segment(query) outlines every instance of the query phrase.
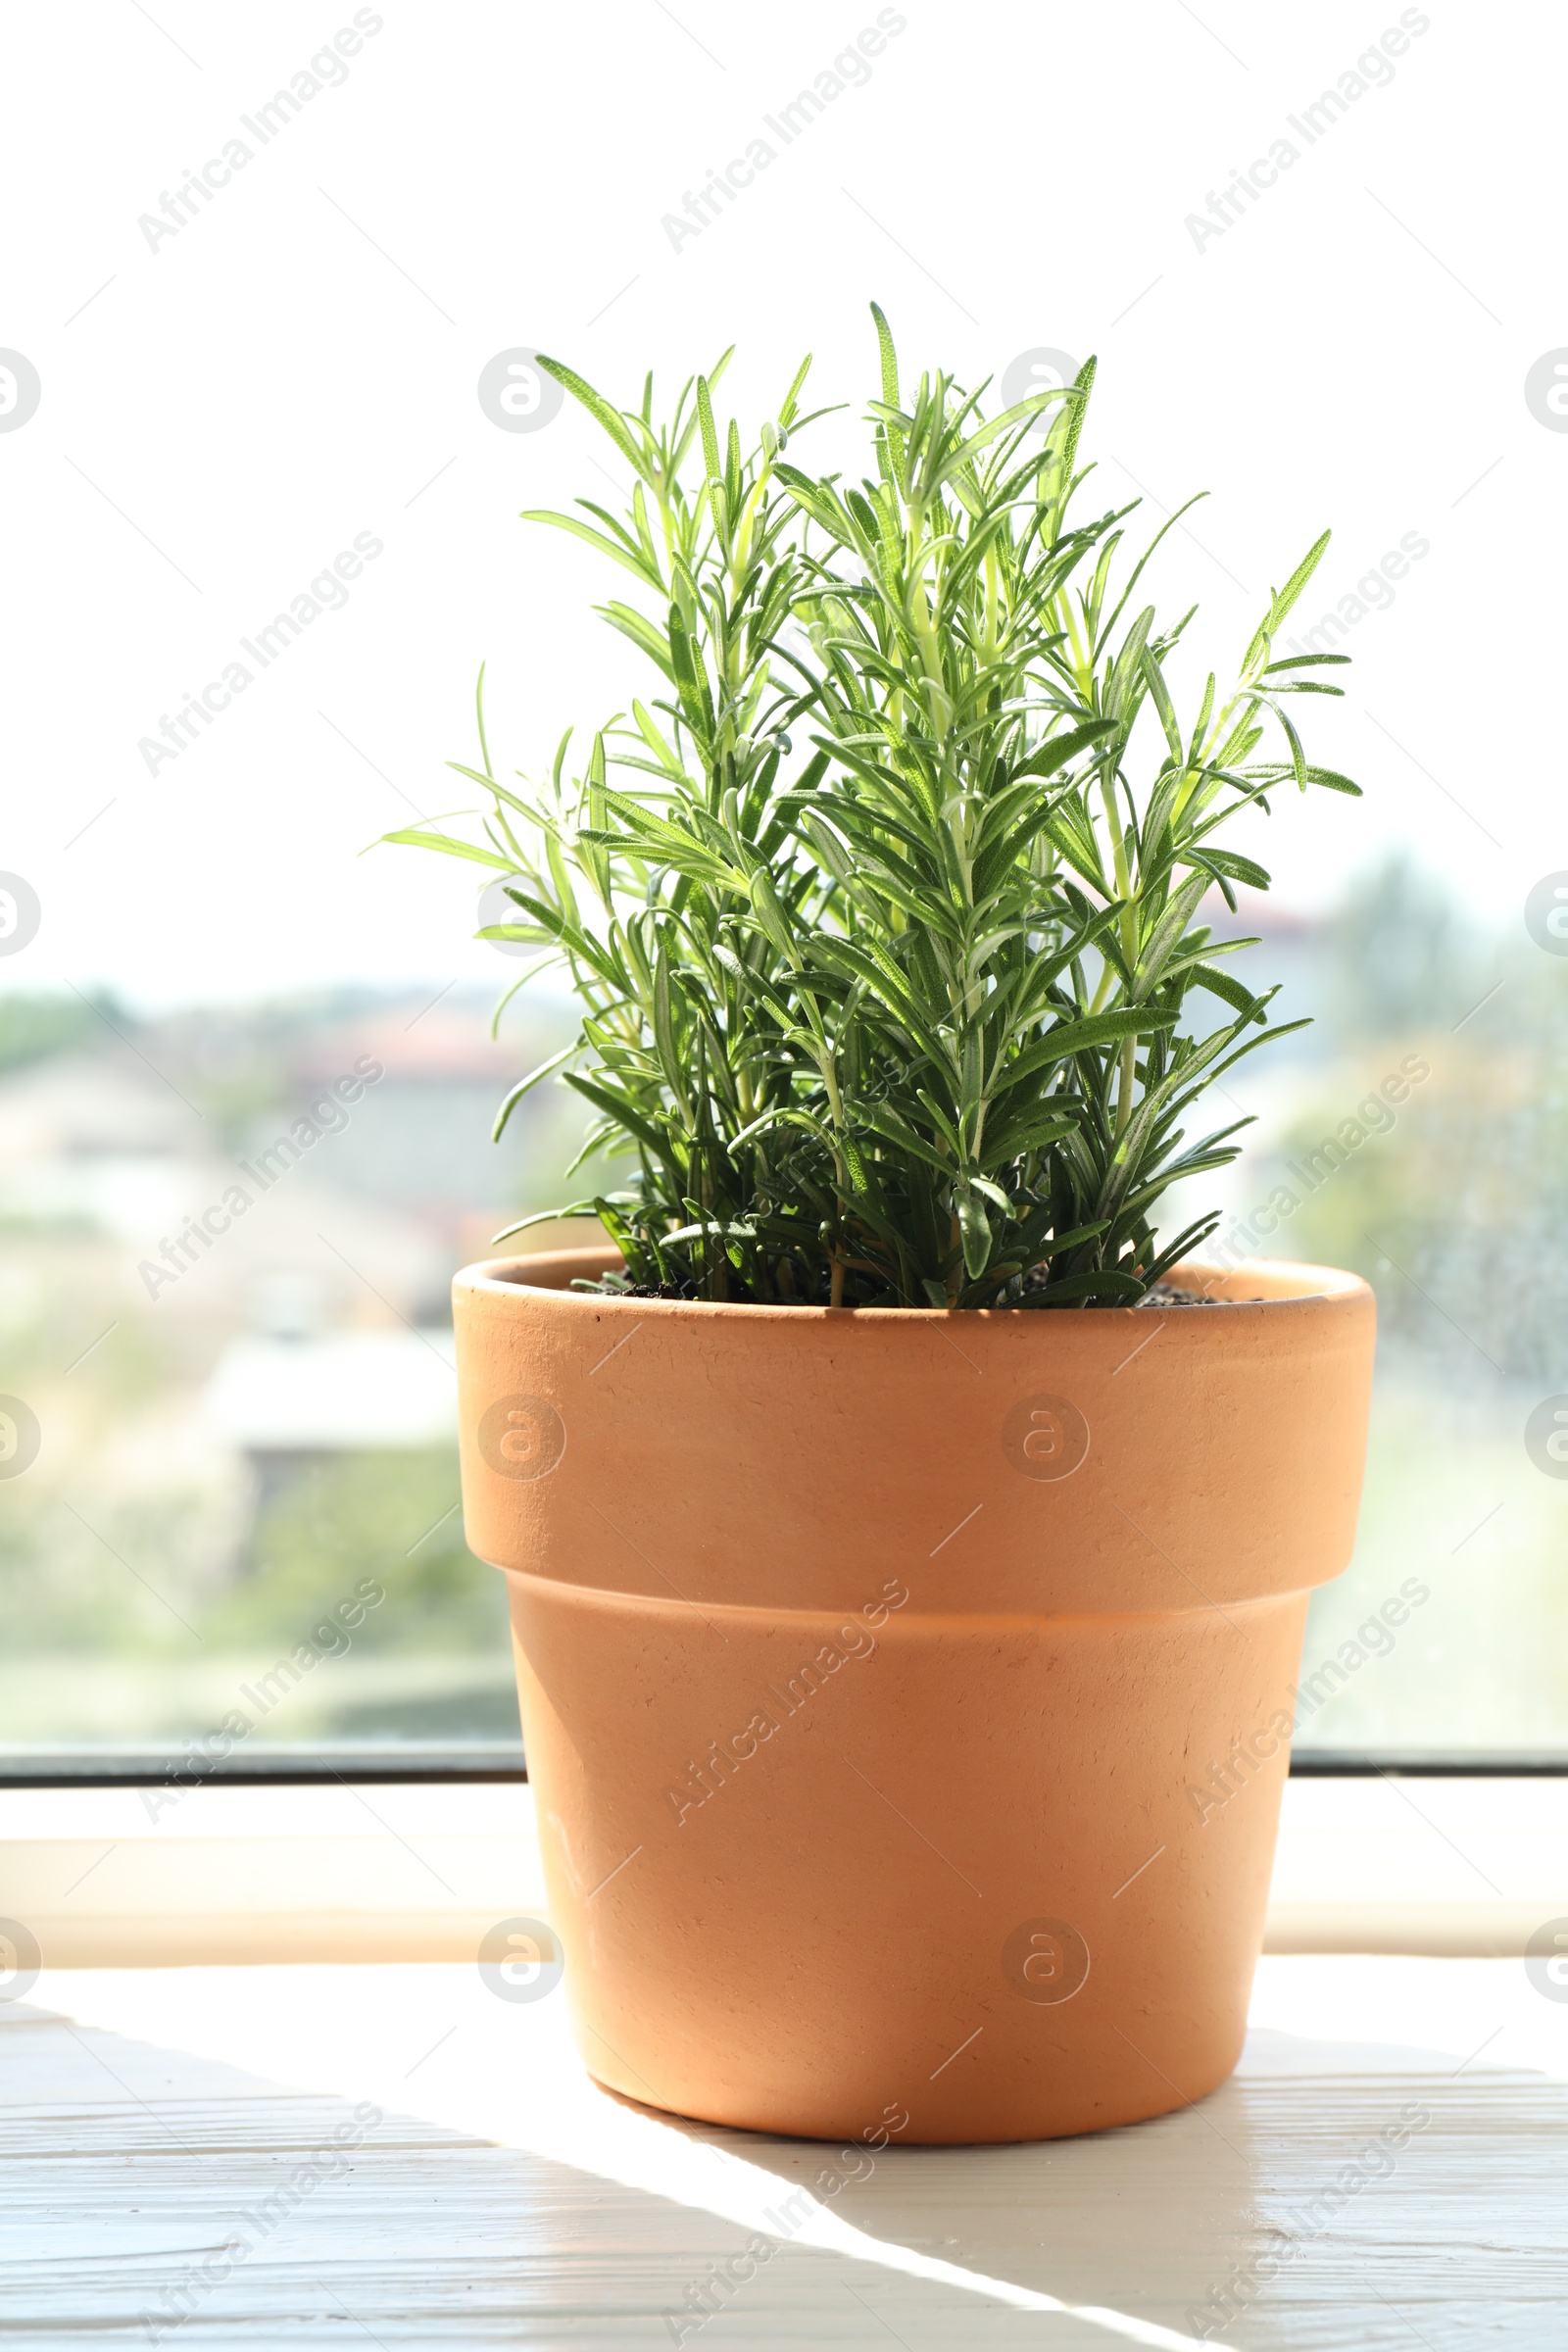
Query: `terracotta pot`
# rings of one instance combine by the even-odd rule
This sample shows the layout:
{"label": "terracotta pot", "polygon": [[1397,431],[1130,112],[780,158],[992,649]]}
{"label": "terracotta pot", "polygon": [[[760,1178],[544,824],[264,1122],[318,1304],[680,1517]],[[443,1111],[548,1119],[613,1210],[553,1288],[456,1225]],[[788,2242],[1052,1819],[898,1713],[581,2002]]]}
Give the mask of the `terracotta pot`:
{"label": "terracotta pot", "polygon": [[948,2142],[1034,2139],[1119,2125],[1180,2106],[1216,2086],[1237,2061],[1264,1913],[1308,1593],[1349,1560],[1362,1474],[1375,1305],[1359,1279],[1289,1263],[1200,1275],[1222,1303],[1191,1308],[1049,1312],[836,1311],[620,1300],[564,1287],[615,1261],[595,1250],[478,1265],[456,1278],[466,1540],[509,1577],[524,1735],[553,1912],[582,2051],[596,2078],[637,2100],[724,2124],[814,2137]]}

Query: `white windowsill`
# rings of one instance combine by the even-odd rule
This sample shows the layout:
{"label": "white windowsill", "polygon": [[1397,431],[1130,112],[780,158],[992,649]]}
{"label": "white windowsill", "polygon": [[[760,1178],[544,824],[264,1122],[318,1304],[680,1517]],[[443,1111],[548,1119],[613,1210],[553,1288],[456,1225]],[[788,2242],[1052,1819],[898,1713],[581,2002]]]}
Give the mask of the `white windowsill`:
{"label": "white windowsill", "polygon": [[[0,1913],[26,1926],[50,1967],[96,1967],[236,1963],[467,1960],[498,1919],[547,1913],[530,1790],[520,1783],[276,1788],[208,1786],[149,1817],[160,1791],[107,1788],[0,1791]],[[1273,1954],[1366,1952],[1475,1956],[1518,1954],[1543,1922],[1568,1915],[1568,1780],[1303,1780],[1288,1784],[1264,1949]]]}
{"label": "white windowsill", "polygon": [[1568,2121],[1568,2006],[1541,1998],[1516,1961],[1378,1956],[1267,1956],[1258,1967],[1248,2045],[1235,2076],[1197,2105],[1125,2130],[1034,2145],[862,2151],[708,2126],[613,2097],[591,2081],[572,2045],[562,2001],[501,2002],[466,1965],[47,1970],[28,2001],[0,2009],[9,2115],[7,2340],[40,2347],[157,2341],[198,2352],[274,2352],[281,2343],[478,2352],[520,2342],[638,2352],[674,2340],[702,2352],[846,2352],[902,2342],[912,2352],[1108,2352],[1215,2343],[1254,2352],[1392,2352],[1417,2342],[1431,2352],[1537,2352],[1559,2341],[1564,2283],[1558,2153]]}

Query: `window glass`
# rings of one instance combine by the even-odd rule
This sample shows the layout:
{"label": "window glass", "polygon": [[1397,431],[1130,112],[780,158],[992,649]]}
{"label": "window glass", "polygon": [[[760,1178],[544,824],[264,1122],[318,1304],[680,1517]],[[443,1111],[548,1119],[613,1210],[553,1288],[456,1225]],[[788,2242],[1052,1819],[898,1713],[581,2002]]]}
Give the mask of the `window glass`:
{"label": "window glass", "polygon": [[[0,1007],[0,1221],[11,1476],[0,1489],[5,1527],[0,1711],[8,1746],[103,1745],[241,1754],[268,1744],[515,1742],[517,1728],[502,1579],[466,1550],[458,1494],[449,1277],[460,1263],[487,1254],[490,1234],[550,1191],[565,1158],[560,1104],[539,1097],[493,1147],[489,1128],[513,1062],[491,1039],[483,996],[383,989],[140,1014],[115,996],[9,995]],[[515,1021],[510,1048],[542,1057],[565,1031],[559,1006]]]}
{"label": "window glass", "polygon": [[[1319,1750],[1568,1750],[1567,843],[1557,716],[1568,334],[1541,290],[1560,285],[1562,23],[1541,12],[1506,91],[1459,19],[1405,6],[1384,29],[1349,9],[1101,12],[1003,9],[981,39],[958,12],[872,9],[862,29],[820,11],[528,11],[478,4],[443,15],[360,8],[315,51],[272,11],[109,12],[84,45],[70,12],[33,10],[12,26],[11,174],[29,191],[0,323],[1,630],[9,661],[0,808],[0,1750],[261,1754],[286,1748],[516,1744],[502,1579],[464,1548],[454,1449],[449,1277],[514,1216],[569,1199],[584,1106],[547,1086],[490,1142],[504,1091],[570,1034],[560,998],[524,993],[492,1038],[491,1005],[521,964],[473,937],[480,869],[378,839],[472,806],[479,664],[496,775],[540,780],[662,679],[592,608],[638,591],[589,547],[520,516],[629,493],[618,452],[535,360],[551,350],[627,409],[735,350],[718,405],[759,426],[814,351],[793,463],[861,472],[881,302],[911,382],[944,368],[995,407],[1099,364],[1080,452],[1089,514],[1130,506],[1128,552],[1175,517],[1143,583],[1165,618],[1200,608],[1167,665],[1190,725],[1209,667],[1233,677],[1270,595],[1328,525],[1335,537],[1279,652],[1348,655],[1345,701],[1295,705],[1312,753],[1363,781],[1365,800],[1290,791],[1234,840],[1277,884],[1211,912],[1221,935],[1260,937],[1235,967],[1316,1024],[1226,1075],[1196,1131],[1250,1118],[1236,1166],[1164,1211],[1167,1230],[1217,1203],[1220,1250],[1285,1253],[1360,1269],[1376,1288],[1382,1324],[1367,1489],[1354,1563],[1311,1603],[1298,1739]],[[72,170],[44,96],[71,91]]]}
{"label": "window glass", "polygon": [[1568,1122],[1562,1045],[1568,1001],[1568,875],[1553,877],[1511,921],[1476,914],[1451,881],[1397,850],[1361,871],[1320,919],[1244,906],[1262,943],[1237,968],[1285,982],[1280,1013],[1315,1010],[1315,1026],[1244,1064],[1226,1080],[1227,1108],[1255,1117],[1243,1159],[1228,1172],[1219,1253],[1283,1255],[1358,1270],[1377,1292],[1380,1331],[1367,1482],[1351,1571],[1313,1598],[1297,1735],[1299,1746],[1427,1753],[1568,1749],[1568,1592],[1562,1573],[1568,1531],[1568,1263],[1561,1241]]}

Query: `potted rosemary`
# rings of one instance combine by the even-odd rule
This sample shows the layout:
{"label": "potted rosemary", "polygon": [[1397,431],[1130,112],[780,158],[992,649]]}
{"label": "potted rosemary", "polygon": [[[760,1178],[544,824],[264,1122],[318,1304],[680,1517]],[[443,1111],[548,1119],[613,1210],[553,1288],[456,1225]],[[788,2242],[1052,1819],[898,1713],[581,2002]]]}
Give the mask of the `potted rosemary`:
{"label": "potted rosemary", "polygon": [[1307,1595],[1349,1558],[1364,1450],[1374,1305],[1355,1278],[1296,1265],[1203,1266],[1213,1215],[1171,1235],[1155,1223],[1166,1192],[1234,1158],[1236,1124],[1188,1139],[1202,1090],[1287,1026],[1231,970],[1204,909],[1269,878],[1226,830],[1285,789],[1357,787],[1307,759],[1290,711],[1335,658],[1274,654],[1327,535],[1274,595],[1230,682],[1211,675],[1183,720],[1169,672],[1192,614],[1162,626],[1140,585],[1170,521],[1130,561],[1123,510],[1091,511],[1078,452],[1095,369],[990,418],[944,374],[904,393],[887,322],[874,311],[882,362],[865,479],[813,473],[799,462],[806,366],[755,437],[714,409],[723,362],[684,390],[670,420],[613,407],[566,367],[541,362],[603,427],[631,484],[628,508],[535,517],[585,538],[628,579],[603,615],[649,659],[650,692],[520,791],[495,774],[478,708],[483,824],[470,838],[415,827],[389,837],[470,858],[502,879],[514,918],[480,930],[566,969],[583,1010],[574,1045],[517,1082],[497,1121],[546,1078],[573,1087],[595,1114],[578,1166],[610,1152],[637,1171],[552,1211],[591,1221],[585,1247],[471,1267],[455,1282],[467,1540],[510,1578],[529,1772],[585,2059],[616,2090],[715,2121],[817,2136],[871,2133],[891,2101],[922,2142],[1050,2136],[1153,2115],[1209,2089],[1235,2063],[1260,1936]]}

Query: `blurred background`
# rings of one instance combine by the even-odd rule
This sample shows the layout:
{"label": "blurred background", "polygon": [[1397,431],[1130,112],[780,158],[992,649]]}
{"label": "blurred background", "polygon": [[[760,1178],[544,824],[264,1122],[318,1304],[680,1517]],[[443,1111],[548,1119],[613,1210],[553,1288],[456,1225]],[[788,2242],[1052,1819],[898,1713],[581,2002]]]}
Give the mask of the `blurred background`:
{"label": "blurred background", "polygon": [[[554,1196],[580,1125],[567,1099],[537,1097],[497,1148],[490,1127],[518,1050],[539,1060],[571,1033],[564,1005],[513,1022],[506,1051],[491,1041],[489,1002],[452,988],[435,1004],[386,985],[141,1015],[109,993],[0,999],[0,1298],[7,1384],[38,1416],[38,1460],[0,1489],[5,1534],[0,1708],[7,1745],[157,1742],[204,1733],[240,1708],[260,1741],[516,1740],[517,1723],[501,1578],[466,1553],[458,1504],[450,1276],[514,1215]],[[254,1682],[287,1659],[274,1685]]]}
{"label": "blurred background", "polygon": [[[614,452],[528,365],[543,347],[628,403],[653,366],[663,397],[734,341],[727,399],[752,430],[810,346],[824,417],[802,456],[858,468],[875,358],[866,302],[889,311],[906,360],[1022,392],[1098,352],[1089,500],[1142,497],[1151,528],[1194,489],[1213,494],[1166,542],[1150,583],[1166,614],[1197,601],[1185,683],[1236,663],[1268,594],[1326,524],[1336,533],[1291,642],[1354,656],[1344,705],[1315,705],[1308,748],[1363,781],[1365,802],[1287,794],[1243,843],[1276,877],[1219,929],[1260,938],[1241,967],[1316,1024],[1229,1077],[1212,1119],[1251,1118],[1237,1166],[1174,1216],[1223,1208],[1222,1246],[1356,1267],[1377,1287],[1382,1324],[1371,1465],[1355,1565],[1312,1605],[1299,1745],[1449,1754],[1568,1748],[1568,1287],[1562,1234],[1568,1141],[1568,815],[1551,680],[1563,638],[1568,381],[1555,117],[1568,38],[1558,18],[1349,6],[1300,13],[1134,0],[1111,19],[804,4],[785,20],[641,0],[571,12],[277,7],[257,18],[97,1],[17,26],[0,171],[18,238],[0,314],[0,621],[11,656],[0,791],[0,1748],[188,1755],[242,1714],[235,1751],[516,1741],[501,1580],[466,1552],[458,1510],[448,1281],[503,1222],[557,1201],[583,1123],[571,1097],[542,1089],[493,1147],[494,1105],[570,1028],[548,987],[489,1014],[518,965],[473,938],[477,869],[372,843],[389,828],[466,807],[479,662],[499,770],[542,774],[564,728],[591,729],[648,682],[590,607],[619,589],[586,549],[519,522],[519,510],[621,492]],[[68,167],[25,92],[66,77],[81,132]]]}

